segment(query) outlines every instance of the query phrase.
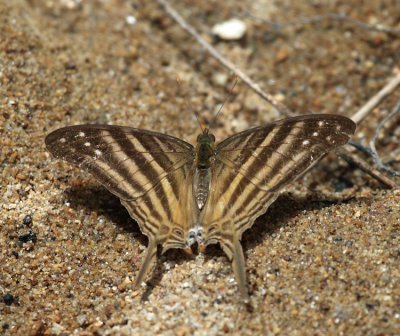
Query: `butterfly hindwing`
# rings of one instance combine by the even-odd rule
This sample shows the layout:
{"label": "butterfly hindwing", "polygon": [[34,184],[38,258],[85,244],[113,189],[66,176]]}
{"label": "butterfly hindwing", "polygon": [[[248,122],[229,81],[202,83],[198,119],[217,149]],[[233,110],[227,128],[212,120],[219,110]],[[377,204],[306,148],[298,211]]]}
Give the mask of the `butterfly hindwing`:
{"label": "butterfly hindwing", "polygon": [[121,200],[122,204],[126,207],[130,214],[139,224],[141,231],[147,235],[149,242],[145,257],[140,270],[135,279],[135,287],[137,287],[145,278],[152,265],[156,255],[157,246],[161,245],[163,249],[162,253],[171,248],[187,248],[186,243],[190,224],[197,220],[198,212],[194,205],[195,205],[192,192],[191,175],[191,165],[186,164],[171,172],[157,183],[153,188],[149,190],[143,195],[133,200]]}

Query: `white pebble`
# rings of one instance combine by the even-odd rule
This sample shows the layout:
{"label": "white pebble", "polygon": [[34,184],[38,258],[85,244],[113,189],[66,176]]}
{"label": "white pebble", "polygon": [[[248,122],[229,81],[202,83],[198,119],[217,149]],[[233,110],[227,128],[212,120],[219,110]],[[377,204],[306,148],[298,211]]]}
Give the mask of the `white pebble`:
{"label": "white pebble", "polygon": [[220,86],[223,87],[227,84],[228,78],[229,80],[228,74],[219,72],[217,72],[213,74],[212,79],[215,84]]}
{"label": "white pebble", "polygon": [[137,20],[135,16],[131,15],[128,15],[126,18],[126,20],[127,24],[132,25],[136,24]]}
{"label": "white pebble", "polygon": [[241,39],[245,34],[247,29],[246,24],[242,21],[234,18],[224,22],[214,25],[212,29],[212,34],[213,34],[221,38],[219,39],[232,41]]}

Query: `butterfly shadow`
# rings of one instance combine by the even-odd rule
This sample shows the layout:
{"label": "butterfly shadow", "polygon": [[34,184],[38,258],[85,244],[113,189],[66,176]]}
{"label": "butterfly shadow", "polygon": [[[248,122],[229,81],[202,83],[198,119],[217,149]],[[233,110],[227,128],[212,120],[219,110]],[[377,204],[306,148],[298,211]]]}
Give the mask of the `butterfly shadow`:
{"label": "butterfly shadow", "polygon": [[289,221],[303,211],[308,211],[319,210],[337,203],[343,201],[336,200],[314,199],[307,195],[303,196],[298,195],[294,196],[284,193],[278,197],[276,201],[269,207],[266,213],[257,218],[253,226],[248,230],[243,233],[242,241],[241,241],[245,252],[248,249],[252,249],[259,245],[268,237],[287,225]]}
{"label": "butterfly shadow", "polygon": [[[66,198],[70,204],[71,208],[78,209],[84,208],[89,212],[94,212],[105,217],[112,222],[125,233],[132,235],[142,246],[147,246],[148,242],[147,238],[140,230],[139,226],[135,220],[131,218],[128,212],[117,197],[112,194],[102,187],[97,185],[90,185],[86,186],[72,187],[65,190],[65,194]],[[147,281],[145,290],[141,297],[141,301],[147,301],[152,291],[161,281],[167,270],[165,263],[168,260],[173,260],[175,265],[179,265],[195,257],[195,255],[191,256],[179,250],[173,249],[169,250],[162,256],[159,249],[157,255],[156,261]]]}
{"label": "butterfly shadow", "polygon": [[139,241],[140,244],[145,245],[147,244],[147,240],[146,236],[142,234],[138,225],[130,216],[128,212],[118,198],[102,187],[97,185],[89,185],[87,186],[72,187],[65,190],[66,197],[70,203],[71,207],[76,209],[81,208],[95,212],[99,215],[103,216],[112,222],[124,232],[129,234]]}
{"label": "butterfly shadow", "polygon": [[[281,228],[286,226],[289,220],[305,210],[309,211],[321,209],[337,202],[334,201],[312,200],[306,197],[294,197],[287,194],[282,194],[277,199],[268,209],[266,213],[257,218],[253,226],[244,232],[241,241],[245,255],[247,249],[252,249],[260,244],[269,236],[280,230]],[[216,244],[207,247],[205,258],[206,261],[225,255],[220,247]]]}

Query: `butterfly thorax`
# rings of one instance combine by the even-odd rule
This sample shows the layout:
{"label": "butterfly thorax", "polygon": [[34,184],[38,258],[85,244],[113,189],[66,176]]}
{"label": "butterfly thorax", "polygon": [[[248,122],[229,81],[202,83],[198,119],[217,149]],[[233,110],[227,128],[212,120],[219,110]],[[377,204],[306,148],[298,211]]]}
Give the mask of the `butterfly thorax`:
{"label": "butterfly thorax", "polygon": [[215,138],[213,134],[208,132],[210,131],[207,128],[197,137],[196,156],[195,162],[198,169],[206,169],[210,168],[214,159],[215,153]]}

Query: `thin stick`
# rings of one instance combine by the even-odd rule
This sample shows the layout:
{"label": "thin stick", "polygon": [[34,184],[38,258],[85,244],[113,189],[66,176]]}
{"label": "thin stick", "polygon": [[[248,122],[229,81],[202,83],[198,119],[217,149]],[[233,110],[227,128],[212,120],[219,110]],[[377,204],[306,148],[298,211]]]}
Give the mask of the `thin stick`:
{"label": "thin stick", "polygon": [[368,30],[381,32],[393,34],[400,34],[400,29],[392,28],[384,26],[379,24],[375,25],[368,24],[363,22],[359,20],[354,19],[344,14],[330,13],[324,15],[320,15],[308,17],[301,17],[298,19],[290,20],[284,23],[276,22],[264,19],[248,12],[241,15],[248,16],[254,19],[265,23],[271,26],[275,30],[281,30],[287,27],[291,26],[309,24],[316,23],[327,19],[348,22],[360,28]]}
{"label": "thin stick", "polygon": [[399,189],[400,186],[373,167],[357,156],[352,153],[348,150],[344,148],[340,148],[336,150],[336,153],[346,161],[350,163],[355,165],[366,173],[368,174],[390,189]]}
{"label": "thin stick", "polygon": [[400,85],[400,71],[396,76],[389,81],[379,92],[375,95],[361,108],[350,118],[356,123],[359,124],[374,108],[378,105]]}
{"label": "thin stick", "polygon": [[[358,124],[364,120],[373,109],[377,106],[387,97],[399,86],[400,82],[400,71],[396,76],[389,81],[380,91],[371,98],[355,113],[353,115],[351,119]],[[387,177],[378,170],[374,168],[367,163],[363,160],[352,153],[345,147],[344,147],[336,151],[339,155],[347,161],[352,163],[368,174],[376,179],[389,188],[399,189],[400,186]]]}
{"label": "thin stick", "polygon": [[219,62],[238,77],[255,92],[269,103],[282,114],[286,116],[292,116],[295,114],[284,105],[279,102],[271,95],[265,92],[261,89],[259,85],[254,82],[242,71],[232,63],[228,60],[218,51],[213,47],[204,39],[197,32],[192,26],[187,23],[169,3],[165,0],[157,0],[158,2],[173,19],[185,30],[196,39],[199,44],[211,54],[211,56],[218,60]]}
{"label": "thin stick", "polygon": [[379,168],[387,172],[393,176],[400,176],[400,173],[392,169],[386,164],[383,162],[378,153],[376,149],[376,145],[375,144],[381,130],[387,121],[394,116],[400,112],[400,102],[398,102],[395,107],[381,122],[378,126],[372,139],[369,144],[370,152],[371,155],[374,161]]}

